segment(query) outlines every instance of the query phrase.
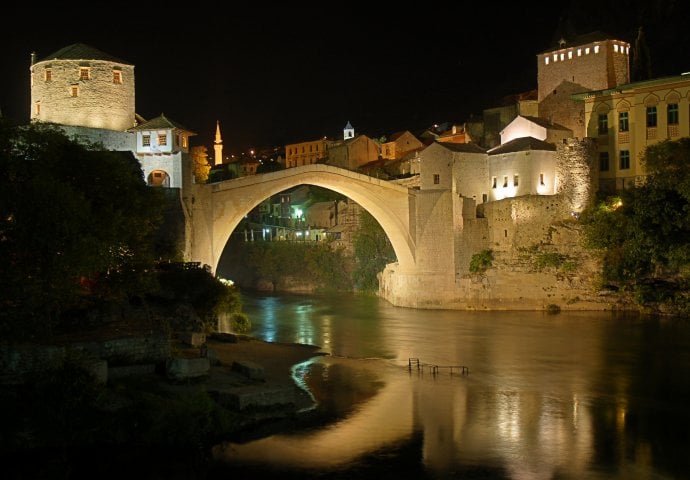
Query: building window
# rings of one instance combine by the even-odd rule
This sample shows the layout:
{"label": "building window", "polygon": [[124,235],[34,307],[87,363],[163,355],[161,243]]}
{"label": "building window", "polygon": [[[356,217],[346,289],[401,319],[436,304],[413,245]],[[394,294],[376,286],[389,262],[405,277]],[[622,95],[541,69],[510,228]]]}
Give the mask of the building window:
{"label": "building window", "polygon": [[504,176],[503,186],[505,189],[508,185],[508,176]]}
{"label": "building window", "polygon": [[46,69],[45,72],[45,81],[48,82],[52,81],[52,70],[50,69]]}
{"label": "building window", "polygon": [[143,135],[142,138],[142,145],[146,147],[150,146],[151,142],[151,136],[149,135]]}
{"label": "building window", "polygon": [[629,169],[630,167],[630,154],[629,150],[621,150],[620,153],[620,169],[622,170]]}
{"label": "building window", "polygon": [[433,183],[436,184],[440,184],[440,174],[433,174]]}
{"label": "building window", "polygon": [[41,109],[41,107],[40,102],[36,102],[35,107],[35,115],[40,115]]}
{"label": "building window", "polygon": [[178,146],[179,146],[181,142],[180,141],[180,136],[181,135],[177,134],[175,136],[175,145]]}
{"label": "building window", "polygon": [[72,97],[78,97],[79,93],[79,89],[78,86],[71,86],[70,91],[71,98]]}
{"label": "building window", "polygon": [[628,132],[629,130],[629,116],[627,111],[625,112],[619,112],[619,131],[622,132]]}
{"label": "building window", "polygon": [[679,123],[678,109],[678,105],[679,104],[675,103],[673,104],[669,104],[667,108],[667,120],[669,125],[675,125]]}
{"label": "building window", "polygon": [[497,188],[497,177],[493,176],[495,177],[492,177],[492,187],[493,189]]}
{"label": "building window", "polygon": [[600,47],[597,45],[595,45],[594,48],[594,52],[595,54],[599,53],[599,51]]}
{"label": "building window", "polygon": [[647,107],[646,112],[646,126],[649,127],[656,127],[657,125],[657,110],[656,106],[650,106],[652,107]]}
{"label": "building window", "polygon": [[546,65],[550,64],[549,63],[549,57],[547,56],[545,56],[544,59]]}
{"label": "building window", "polygon": [[539,184],[542,186],[546,185],[545,184],[544,179],[544,175],[545,174],[541,173],[539,175]]}
{"label": "building window", "polygon": [[513,186],[516,187],[518,186],[519,182],[519,175],[515,173],[513,181]]}
{"label": "building window", "polygon": [[598,119],[598,132],[600,135],[604,135],[608,133],[608,115],[606,114],[599,114]]}
{"label": "building window", "polygon": [[167,134],[158,134],[158,144],[161,146],[163,146],[167,145]]}
{"label": "building window", "polygon": [[122,84],[122,72],[118,70],[114,70],[113,73],[113,83],[116,84]]}
{"label": "building window", "polygon": [[604,172],[609,171],[609,153],[607,152],[600,152],[599,157],[599,167],[600,171]]}
{"label": "building window", "polygon": [[79,78],[81,80],[89,80],[90,78],[90,69],[87,67],[80,67]]}
{"label": "building window", "polygon": [[181,138],[182,142],[182,146],[183,148],[187,148],[187,139],[186,135],[182,135]]}

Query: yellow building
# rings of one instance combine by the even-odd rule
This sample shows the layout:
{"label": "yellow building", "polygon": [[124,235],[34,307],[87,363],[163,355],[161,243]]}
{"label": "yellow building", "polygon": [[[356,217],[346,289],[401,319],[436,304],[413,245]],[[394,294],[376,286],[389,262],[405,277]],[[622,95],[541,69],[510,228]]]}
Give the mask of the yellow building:
{"label": "yellow building", "polygon": [[327,158],[328,154],[328,140],[324,138],[318,140],[286,145],[285,149],[286,157],[285,167],[288,168],[312,164],[316,163]]}
{"label": "yellow building", "polygon": [[690,73],[677,76],[661,78],[631,83],[603,90],[584,92],[573,96],[574,100],[584,101],[586,135],[597,140],[599,161],[599,190],[610,192],[641,184],[646,174],[641,161],[647,146],[655,144],[667,139],[674,140],[690,136]]}

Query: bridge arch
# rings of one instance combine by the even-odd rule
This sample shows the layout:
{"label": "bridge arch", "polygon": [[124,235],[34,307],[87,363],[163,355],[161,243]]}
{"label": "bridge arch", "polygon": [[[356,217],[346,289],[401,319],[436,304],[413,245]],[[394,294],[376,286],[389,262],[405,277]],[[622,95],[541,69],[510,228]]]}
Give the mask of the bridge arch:
{"label": "bridge arch", "polygon": [[329,165],[312,164],[205,185],[200,185],[193,211],[192,259],[210,265],[215,272],[224,249],[232,233],[247,214],[265,199],[296,186],[304,184],[319,186],[342,194],[355,201],[378,221],[390,240],[398,260],[398,268],[402,271],[413,270],[415,263],[415,243],[410,231],[410,211],[411,193],[408,188],[396,184]]}

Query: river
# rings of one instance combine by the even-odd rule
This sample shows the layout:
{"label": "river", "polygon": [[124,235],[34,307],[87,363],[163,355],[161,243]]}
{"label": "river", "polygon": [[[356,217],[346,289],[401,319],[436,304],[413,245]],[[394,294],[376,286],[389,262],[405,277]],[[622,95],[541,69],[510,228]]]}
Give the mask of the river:
{"label": "river", "polygon": [[399,308],[375,297],[348,295],[326,296],[264,296],[243,294],[244,308],[252,322],[252,335],[267,341],[318,345],[326,354],[294,367],[294,378],[312,393],[326,422],[254,441],[218,445],[214,450],[214,478],[243,478],[277,474],[282,478],[388,478],[443,479],[447,478],[546,479],[690,479],[690,321],[599,312],[474,312]]}

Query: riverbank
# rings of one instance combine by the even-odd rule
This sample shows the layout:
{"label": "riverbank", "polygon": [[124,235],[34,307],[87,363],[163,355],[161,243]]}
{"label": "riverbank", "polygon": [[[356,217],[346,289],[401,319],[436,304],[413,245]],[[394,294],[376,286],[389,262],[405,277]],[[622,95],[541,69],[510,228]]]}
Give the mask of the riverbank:
{"label": "riverbank", "polygon": [[[265,342],[251,337],[230,335],[207,339],[203,353],[209,357],[211,367],[206,375],[186,380],[172,380],[160,371],[109,378],[106,385],[94,385],[82,372],[68,368],[39,378],[26,385],[3,385],[0,395],[3,452],[0,456],[9,479],[39,478],[114,478],[147,471],[145,478],[199,478],[198,473],[208,467],[210,446],[227,441],[246,441],[293,428],[308,420],[315,404],[309,393],[298,386],[292,377],[292,367],[321,354],[316,346]],[[173,355],[180,357],[200,356],[200,349],[173,343]],[[236,368],[237,364],[254,366],[252,378]],[[236,400],[245,397],[251,399],[238,407]]]}

